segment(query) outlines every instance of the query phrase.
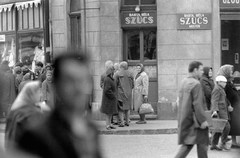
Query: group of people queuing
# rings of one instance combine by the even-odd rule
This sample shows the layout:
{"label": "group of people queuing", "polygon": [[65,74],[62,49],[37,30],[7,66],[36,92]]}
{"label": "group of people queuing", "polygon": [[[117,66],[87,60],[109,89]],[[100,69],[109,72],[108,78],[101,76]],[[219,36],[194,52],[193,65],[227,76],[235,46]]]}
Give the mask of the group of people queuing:
{"label": "group of people queuing", "polygon": [[52,108],[53,108],[55,99],[53,90],[52,85],[52,81],[53,69],[51,65],[52,64],[46,64],[46,66],[41,62],[36,62],[36,65],[34,70],[29,69],[29,66],[19,62],[16,63],[15,66],[10,68],[8,65],[9,65],[8,61],[2,61],[1,66],[0,64],[1,83],[0,108],[0,117],[4,118],[5,117],[6,117],[8,112],[17,96],[19,95],[22,90],[25,84],[31,81],[39,81],[41,84],[42,93],[41,96],[41,101],[47,104]]}
{"label": "group of people queuing", "polygon": [[[102,113],[106,114],[106,130],[116,129],[113,125],[117,125],[120,127],[129,126],[130,122],[130,110],[133,110],[139,113],[139,109],[142,104],[147,101],[148,97],[149,79],[148,75],[144,70],[144,66],[140,63],[136,65],[137,74],[134,76],[132,71],[128,70],[128,64],[125,60],[119,63],[112,64],[114,63],[108,59],[105,64],[105,72],[101,76],[100,85],[103,90],[102,95],[102,100],[101,109],[100,109]],[[144,114],[140,114],[140,120],[135,123],[139,124],[143,124],[147,123],[146,119]],[[116,115],[117,120],[113,123],[113,115]]]}
{"label": "group of people queuing", "polygon": [[[219,151],[223,150],[228,151],[232,148],[240,148],[240,144],[237,141],[236,137],[240,135],[239,112],[240,114],[240,92],[236,88],[233,82],[234,79],[233,74],[234,69],[232,65],[225,65],[221,66],[216,75],[216,79],[213,79],[213,71],[211,67],[203,67],[202,62],[194,61],[190,63],[188,68],[189,76],[185,78],[182,82],[179,93],[179,102],[178,125],[178,143],[182,145],[179,150],[175,158],[185,158],[196,143],[197,147],[197,153],[199,158],[207,158],[208,145],[211,144],[210,149]],[[207,115],[206,111],[211,111],[211,117],[217,118],[225,120],[226,123],[221,133],[217,132],[209,132],[209,125],[207,121]],[[228,143],[232,139],[232,144]],[[221,136],[221,142],[219,139]]]}
{"label": "group of people queuing", "polygon": [[[77,158],[81,157],[96,158],[102,158],[99,146],[98,136],[96,126],[85,112],[89,102],[89,95],[92,91],[92,78],[89,67],[89,60],[86,53],[82,52],[66,50],[59,55],[54,61],[53,65],[54,69],[52,76],[53,80],[52,85],[53,90],[56,96],[53,109],[46,104],[39,103],[39,99],[43,98],[42,94],[42,90],[44,86],[40,81],[30,81],[24,86],[11,107],[7,118],[5,134],[5,140],[6,158],[11,157],[29,157],[33,158],[37,157],[46,158]],[[1,152],[1,157],[5,157]]]}

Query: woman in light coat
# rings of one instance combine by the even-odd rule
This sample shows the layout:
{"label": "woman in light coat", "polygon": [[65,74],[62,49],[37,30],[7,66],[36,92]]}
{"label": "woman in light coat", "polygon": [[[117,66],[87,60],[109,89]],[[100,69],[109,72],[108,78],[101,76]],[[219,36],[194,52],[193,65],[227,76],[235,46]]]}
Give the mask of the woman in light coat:
{"label": "woman in light coat", "polygon": [[[143,64],[137,64],[137,75],[135,76],[134,89],[134,94],[133,107],[135,111],[139,112],[139,109],[142,104],[148,99],[148,94],[149,82],[149,78],[145,71],[144,72],[144,68]],[[144,124],[146,123],[145,114],[139,114],[140,118],[141,119],[137,122],[135,123],[140,124]]]}

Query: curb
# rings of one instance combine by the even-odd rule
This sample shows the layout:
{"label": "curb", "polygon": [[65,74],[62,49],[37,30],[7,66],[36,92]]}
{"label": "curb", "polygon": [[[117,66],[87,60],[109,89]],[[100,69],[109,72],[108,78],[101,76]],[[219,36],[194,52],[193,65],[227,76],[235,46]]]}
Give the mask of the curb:
{"label": "curb", "polygon": [[170,128],[168,129],[148,129],[140,130],[142,129],[137,130],[139,129],[133,130],[113,130],[105,131],[107,130],[98,131],[99,135],[149,135],[166,134],[176,134],[177,132],[177,128]]}

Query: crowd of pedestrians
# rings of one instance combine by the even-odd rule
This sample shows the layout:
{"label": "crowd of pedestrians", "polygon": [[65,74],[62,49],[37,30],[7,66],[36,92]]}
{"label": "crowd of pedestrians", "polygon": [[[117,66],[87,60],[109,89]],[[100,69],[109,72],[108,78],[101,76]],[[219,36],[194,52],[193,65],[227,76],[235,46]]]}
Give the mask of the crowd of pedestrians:
{"label": "crowd of pedestrians", "polygon": [[[129,126],[130,122],[130,110],[135,110],[133,111],[139,112],[140,107],[148,98],[148,92],[149,80],[148,75],[144,72],[144,68],[143,64],[136,64],[136,75],[134,76],[133,72],[128,70],[128,63],[125,61],[118,63],[113,64],[109,59],[105,64],[105,68],[106,68],[105,72],[101,76],[100,85],[103,90],[101,108],[102,113],[106,114],[106,130],[117,129],[112,125],[117,125],[120,127]],[[140,114],[140,120],[136,124],[143,124],[147,123],[144,114]],[[111,121],[113,115],[117,115],[117,119],[116,122]]]}
{"label": "crowd of pedestrians", "polygon": [[[216,76],[215,83],[213,80],[213,75],[212,68],[208,67],[203,67],[203,63],[196,61],[190,63],[188,68],[189,76],[185,78],[182,82],[179,92],[179,102],[178,125],[178,142],[181,146],[175,158],[185,158],[192,149],[194,145],[197,145],[197,153],[199,158],[207,158],[208,145],[211,144],[210,149],[219,151],[223,150],[228,151],[232,148],[240,148],[240,146],[235,137],[240,135],[239,112],[240,114],[240,92],[236,88],[233,82],[234,79],[233,74],[234,69],[232,65],[225,65],[221,66]],[[212,117],[219,119],[225,120],[226,124],[221,128],[223,129],[221,133],[213,130],[211,133],[209,130],[209,124],[206,111],[210,111]],[[232,139],[232,143],[230,146],[226,143]],[[221,136],[221,141],[218,140]]]}

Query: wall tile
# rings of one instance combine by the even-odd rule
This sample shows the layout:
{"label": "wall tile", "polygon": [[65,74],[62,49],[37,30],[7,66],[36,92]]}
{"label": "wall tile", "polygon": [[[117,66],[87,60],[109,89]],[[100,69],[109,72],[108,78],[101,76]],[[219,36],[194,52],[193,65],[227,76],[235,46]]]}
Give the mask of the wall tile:
{"label": "wall tile", "polygon": [[176,15],[166,15],[160,14],[162,15],[158,15],[157,20],[158,26],[157,24],[159,30],[164,29],[176,29],[177,26],[175,25],[177,24],[176,21]]}
{"label": "wall tile", "polygon": [[177,2],[180,0],[160,0],[162,1],[157,1],[157,14],[172,14],[176,13],[177,9]]}
{"label": "wall tile", "polygon": [[121,52],[119,51],[119,47],[101,47],[101,59],[103,60],[107,60],[118,61],[119,59],[120,54]]}
{"label": "wall tile", "polygon": [[119,31],[120,29],[119,18],[115,17],[101,17],[101,30],[104,31]]}
{"label": "wall tile", "polygon": [[112,2],[114,1],[106,2],[101,1],[100,8],[101,8],[100,11],[100,15],[103,16],[107,16],[107,17],[111,16],[115,17],[119,17],[119,13],[120,11],[119,7],[118,2]]}
{"label": "wall tile", "polygon": [[101,45],[104,46],[119,46],[119,41],[120,33],[118,32],[102,32],[101,35]]}

